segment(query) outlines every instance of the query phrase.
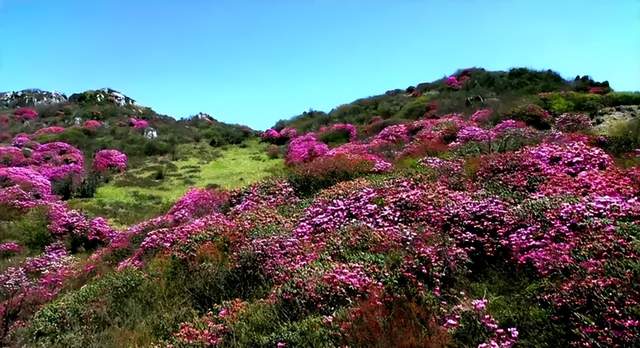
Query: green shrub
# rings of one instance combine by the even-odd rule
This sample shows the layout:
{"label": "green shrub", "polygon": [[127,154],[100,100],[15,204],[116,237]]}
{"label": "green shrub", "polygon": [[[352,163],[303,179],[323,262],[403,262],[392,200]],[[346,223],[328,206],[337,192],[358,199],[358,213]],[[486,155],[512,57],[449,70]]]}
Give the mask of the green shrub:
{"label": "green shrub", "polygon": [[607,138],[605,148],[615,154],[620,154],[640,148],[640,119],[636,118],[625,121],[621,121],[611,124],[605,131]]}
{"label": "green shrub", "polygon": [[2,208],[4,215],[2,219],[8,222],[0,224],[0,240],[15,240],[26,246],[32,251],[37,252],[44,250],[44,247],[50,244],[54,240],[48,229],[48,210],[43,207],[32,209],[26,212],[15,211],[11,212]]}

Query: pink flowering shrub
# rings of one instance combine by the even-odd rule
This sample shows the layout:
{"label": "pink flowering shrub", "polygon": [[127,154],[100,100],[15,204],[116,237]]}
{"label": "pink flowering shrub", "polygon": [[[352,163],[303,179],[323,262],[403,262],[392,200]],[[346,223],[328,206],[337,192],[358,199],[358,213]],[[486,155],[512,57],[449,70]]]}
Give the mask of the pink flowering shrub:
{"label": "pink flowering shrub", "polygon": [[109,149],[98,151],[95,156],[93,162],[93,168],[96,172],[101,173],[105,173],[111,170],[119,172],[124,172],[127,167],[127,156],[123,153],[117,150]]}
{"label": "pink flowering shrub", "polygon": [[14,111],[14,115],[16,116],[16,119],[23,121],[27,121],[36,119],[38,115],[37,111],[35,109],[26,107],[21,107],[23,108],[19,108]]}
{"label": "pink flowering shrub", "polygon": [[113,238],[116,232],[109,226],[105,219],[101,218],[89,219],[79,211],[70,209],[65,203],[57,202],[49,205],[49,214],[48,212],[49,222],[48,228],[51,234],[58,236],[67,235],[72,235],[78,237],[83,237],[91,241],[100,241],[107,242]]}
{"label": "pink flowering shrub", "polygon": [[263,140],[270,141],[275,141],[280,138],[280,133],[276,130],[271,128],[264,132],[263,132],[261,136]]}
{"label": "pink flowering shrub", "polygon": [[0,255],[4,256],[6,255],[18,253],[22,250],[22,248],[18,243],[12,242],[7,242],[3,243],[0,243]]}
{"label": "pink flowering shrub", "polygon": [[483,124],[488,122],[493,113],[493,110],[489,109],[479,109],[471,115],[470,119],[471,121],[479,124]]}
{"label": "pink flowering shrub", "polygon": [[42,174],[51,180],[60,180],[71,177],[81,177],[84,173],[84,156],[78,149],[66,143],[60,142],[53,142],[41,145],[33,152],[32,157],[33,162],[39,169]]}
{"label": "pink flowering shrub", "polygon": [[564,113],[556,118],[554,125],[556,129],[562,132],[570,133],[577,132],[584,132],[590,130],[592,125],[591,120],[589,116],[585,114],[575,113]]}
{"label": "pink flowering shrub", "polygon": [[141,130],[145,129],[149,127],[149,122],[145,120],[141,119],[134,118],[130,118],[129,121],[129,126],[130,126],[137,130]]}
{"label": "pink flowering shrub", "polygon": [[32,169],[24,167],[9,167],[5,168],[0,168],[0,203],[19,208],[24,208],[34,206],[49,199],[52,193],[50,181],[44,176]]}
{"label": "pink flowering shrub", "polygon": [[262,140],[275,144],[281,145],[294,138],[297,137],[297,133],[296,129],[292,128],[284,128],[279,131],[271,128],[264,132],[263,132],[261,136]]}
{"label": "pink flowering shrub", "polygon": [[289,164],[297,164],[307,162],[309,162],[314,159],[322,156],[329,151],[329,147],[324,143],[320,141],[312,134],[308,134],[295,138],[289,143],[286,158],[286,162]]}
{"label": "pink flowering shrub", "polygon": [[102,122],[101,122],[97,120],[88,120],[83,123],[83,128],[89,130],[95,130],[101,127],[102,127]]}
{"label": "pink flowering shrub", "polygon": [[11,146],[7,146],[5,147],[0,147],[0,167],[18,167],[26,165],[28,163],[28,159],[25,156],[23,151],[19,148]]}
{"label": "pink flowering shrub", "polygon": [[298,136],[298,133],[296,129],[294,128],[286,127],[281,130],[280,131],[280,136],[289,140],[290,140]]}
{"label": "pink flowering shrub", "polygon": [[26,134],[18,134],[11,140],[11,145],[16,147],[21,148],[27,147],[33,149],[37,148],[40,144],[36,142],[31,140],[29,136]]}
{"label": "pink flowering shrub", "polygon": [[53,244],[46,247],[43,253],[35,257],[29,257],[19,265],[10,267],[0,272],[0,316],[3,324],[0,328],[0,337],[5,338],[15,327],[9,326],[12,322],[10,318],[19,318],[28,317],[40,305],[53,299],[63,287],[65,281],[76,275],[77,260],[67,252],[62,244]]}
{"label": "pink flowering shrub", "polygon": [[48,127],[42,128],[36,131],[33,135],[33,136],[37,137],[42,135],[55,134],[63,133],[65,131],[65,127],[53,126],[52,127]]}
{"label": "pink flowering shrub", "polygon": [[458,79],[456,76],[449,76],[445,81],[446,86],[452,89],[457,90],[461,89],[463,85],[463,82],[459,80]]}

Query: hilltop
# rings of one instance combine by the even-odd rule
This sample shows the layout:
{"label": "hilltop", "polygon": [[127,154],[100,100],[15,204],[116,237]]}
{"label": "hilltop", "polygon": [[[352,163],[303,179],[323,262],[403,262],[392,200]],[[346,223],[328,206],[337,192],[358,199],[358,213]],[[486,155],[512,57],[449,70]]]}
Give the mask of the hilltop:
{"label": "hilltop", "polygon": [[67,96],[34,90],[2,95],[3,133],[0,160],[0,342],[6,346],[331,347],[461,347],[638,346],[640,342],[640,262],[640,92],[614,92],[608,84],[583,75],[567,81],[555,72],[521,69],[493,72],[475,68],[460,70],[447,77],[343,104],[328,112],[310,111],[278,123],[263,133],[219,122],[203,113],[182,121],[158,114],[116,91],[104,89]]}

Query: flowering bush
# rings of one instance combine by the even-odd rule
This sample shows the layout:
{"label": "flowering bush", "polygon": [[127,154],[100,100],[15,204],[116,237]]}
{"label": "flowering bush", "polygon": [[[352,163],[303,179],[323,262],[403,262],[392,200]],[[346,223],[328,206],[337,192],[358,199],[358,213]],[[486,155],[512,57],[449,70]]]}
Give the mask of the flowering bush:
{"label": "flowering bush", "polygon": [[10,146],[5,147],[0,147],[0,167],[17,167],[26,165],[28,163],[28,159],[25,156],[22,150],[16,147]]}
{"label": "flowering bush", "polygon": [[279,132],[271,128],[264,132],[263,132],[261,136],[263,140],[270,141],[275,141],[280,138],[280,134]]}
{"label": "flowering bush", "polygon": [[493,110],[489,109],[479,109],[471,115],[470,120],[473,122],[479,123],[480,124],[485,123],[489,121],[489,119],[493,113]]}
{"label": "flowering bush", "polygon": [[38,146],[32,154],[33,163],[38,166],[39,170],[43,175],[51,180],[61,180],[69,178],[80,178],[84,173],[84,156],[78,149],[64,142],[53,142]]}
{"label": "flowering bush", "polygon": [[41,202],[49,199],[52,192],[51,188],[51,184],[48,179],[39,173],[32,169],[24,167],[8,167],[6,168],[0,168],[0,201],[1,203],[20,208],[33,206]]}
{"label": "flowering bush", "polygon": [[591,129],[591,120],[589,116],[585,114],[569,113],[564,113],[556,118],[554,126],[558,131],[570,133],[577,132],[582,132],[587,131]]}
{"label": "flowering bush", "polygon": [[37,148],[40,144],[36,142],[31,140],[29,136],[25,134],[17,134],[13,139],[11,143],[13,147],[14,146],[20,148],[28,147],[33,149]]}
{"label": "flowering bush", "polygon": [[6,242],[4,243],[0,243],[0,255],[4,255],[3,256],[11,254],[19,253],[22,249],[22,247],[18,244],[14,242]]}
{"label": "flowering bush", "polygon": [[127,166],[127,156],[123,153],[117,150],[108,149],[98,151],[95,156],[93,162],[93,168],[96,172],[100,173],[104,173],[110,170],[114,170],[120,172],[124,172]]}
{"label": "flowering bush", "polygon": [[83,128],[89,130],[95,130],[101,127],[102,127],[102,122],[101,122],[97,120],[88,120],[83,123]]}
{"label": "flowering bush", "polygon": [[284,128],[278,132],[273,129],[268,129],[267,131],[263,132],[261,136],[262,140],[272,143],[281,145],[294,138],[297,136],[297,131],[293,128]]}
{"label": "flowering bush", "polygon": [[14,114],[18,120],[24,121],[33,120],[37,118],[38,114],[36,110],[32,108],[24,107],[15,109]]}
{"label": "flowering bush", "polygon": [[321,142],[312,134],[308,134],[295,138],[289,143],[286,158],[286,162],[289,164],[297,164],[307,162],[322,156],[330,150],[325,143]]}
{"label": "flowering bush", "polygon": [[51,126],[53,127],[48,127],[42,128],[36,131],[34,134],[35,137],[43,135],[64,133],[65,129],[64,127],[55,126]]}
{"label": "flowering bush", "polygon": [[141,119],[131,118],[129,120],[129,125],[135,129],[138,130],[143,130],[149,127],[149,122],[145,120]]}

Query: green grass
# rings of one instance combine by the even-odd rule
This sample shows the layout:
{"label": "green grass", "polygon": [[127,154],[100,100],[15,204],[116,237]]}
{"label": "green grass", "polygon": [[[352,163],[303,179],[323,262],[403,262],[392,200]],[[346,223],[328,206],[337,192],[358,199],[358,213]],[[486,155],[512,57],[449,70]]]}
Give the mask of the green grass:
{"label": "green grass", "polygon": [[71,205],[98,216],[105,216],[118,225],[127,225],[162,213],[191,187],[201,187],[214,186],[230,189],[250,185],[283,169],[283,159],[269,159],[265,151],[266,144],[261,143],[256,139],[251,139],[238,146],[229,146],[220,150],[201,144],[197,145],[191,144],[181,146],[178,151],[180,160],[170,161],[157,158],[151,159],[137,168],[129,170],[126,174],[115,178],[98,188],[94,198],[73,200]]}

